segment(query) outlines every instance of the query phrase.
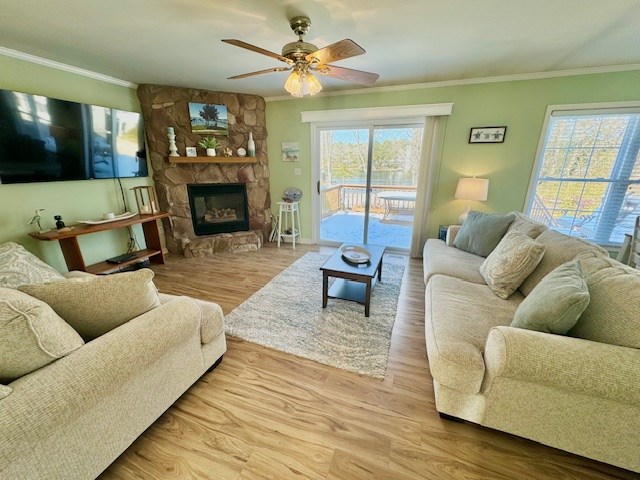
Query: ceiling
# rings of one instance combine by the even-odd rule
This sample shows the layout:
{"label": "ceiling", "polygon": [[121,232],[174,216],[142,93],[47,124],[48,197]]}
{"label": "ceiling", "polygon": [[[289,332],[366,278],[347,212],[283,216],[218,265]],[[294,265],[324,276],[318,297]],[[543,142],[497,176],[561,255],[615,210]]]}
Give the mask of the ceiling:
{"label": "ceiling", "polygon": [[[0,18],[0,46],[136,83],[149,83],[251,93],[266,96],[284,95],[283,84],[288,73],[274,73],[238,80],[226,80],[228,76],[285,65],[274,59],[222,43],[222,38],[236,38],[278,53],[284,44],[296,40],[287,19],[300,14],[311,17],[312,27],[305,40],[322,47],[345,38],[351,38],[368,52],[364,55],[340,61],[336,65],[379,73],[378,86],[397,85],[560,70],[640,64],[640,0],[349,0],[55,0],[3,0]],[[365,87],[321,76],[326,91]]]}

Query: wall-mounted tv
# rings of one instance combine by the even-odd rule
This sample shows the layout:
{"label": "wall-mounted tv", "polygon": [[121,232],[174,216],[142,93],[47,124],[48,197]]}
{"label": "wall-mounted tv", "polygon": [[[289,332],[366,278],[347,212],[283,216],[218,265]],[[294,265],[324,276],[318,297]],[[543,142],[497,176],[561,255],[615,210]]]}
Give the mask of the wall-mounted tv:
{"label": "wall-mounted tv", "polygon": [[141,177],[148,176],[142,121],[139,113],[67,101],[19,92],[0,90],[0,182],[4,184],[55,181]]}

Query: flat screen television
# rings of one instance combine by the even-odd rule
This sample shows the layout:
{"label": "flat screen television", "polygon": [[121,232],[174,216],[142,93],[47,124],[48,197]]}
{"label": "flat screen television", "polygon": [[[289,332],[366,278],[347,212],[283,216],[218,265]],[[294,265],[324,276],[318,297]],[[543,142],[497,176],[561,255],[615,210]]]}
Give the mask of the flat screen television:
{"label": "flat screen television", "polygon": [[146,177],[148,173],[141,115],[137,113],[0,89],[0,182],[4,184],[38,182],[136,177]]}

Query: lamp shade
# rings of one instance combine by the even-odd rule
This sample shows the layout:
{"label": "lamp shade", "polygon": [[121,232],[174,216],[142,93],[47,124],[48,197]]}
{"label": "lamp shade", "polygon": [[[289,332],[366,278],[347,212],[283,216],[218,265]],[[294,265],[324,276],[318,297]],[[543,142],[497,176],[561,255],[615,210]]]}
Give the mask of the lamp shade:
{"label": "lamp shade", "polygon": [[458,199],[478,201],[486,201],[488,197],[488,192],[489,180],[482,178],[459,178],[454,197]]}
{"label": "lamp shade", "polygon": [[294,97],[301,97],[309,95],[313,96],[322,90],[322,86],[316,77],[309,72],[310,71],[294,69],[286,80],[284,88]]}

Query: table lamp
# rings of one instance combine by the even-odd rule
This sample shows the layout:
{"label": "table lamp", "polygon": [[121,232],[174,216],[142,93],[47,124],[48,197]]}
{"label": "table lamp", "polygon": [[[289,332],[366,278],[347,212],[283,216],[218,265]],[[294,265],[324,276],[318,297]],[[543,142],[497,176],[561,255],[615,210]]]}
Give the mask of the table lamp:
{"label": "table lamp", "polygon": [[489,180],[482,178],[460,178],[458,181],[454,197],[457,199],[467,200],[467,205],[465,211],[458,217],[458,221],[461,225],[467,217],[471,207],[471,201],[486,201],[488,196],[488,190]]}

